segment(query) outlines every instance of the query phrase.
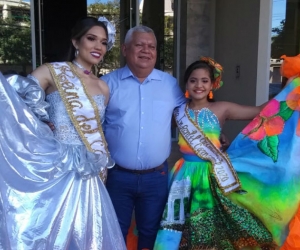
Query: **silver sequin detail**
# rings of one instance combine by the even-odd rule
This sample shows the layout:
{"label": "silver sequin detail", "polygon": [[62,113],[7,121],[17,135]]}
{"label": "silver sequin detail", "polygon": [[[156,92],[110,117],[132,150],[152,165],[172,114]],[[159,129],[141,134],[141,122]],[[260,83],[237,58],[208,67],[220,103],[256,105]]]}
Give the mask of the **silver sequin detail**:
{"label": "silver sequin detail", "polygon": [[199,110],[193,110],[189,108],[188,110],[191,117],[200,127],[200,128],[204,130],[208,129],[211,130],[220,129],[220,126],[219,121],[216,115],[209,109],[205,107]]}
{"label": "silver sequin detail", "polygon": [[[58,91],[55,91],[46,96],[46,101],[50,104],[50,108],[48,110],[50,121],[54,124],[55,128],[53,132],[56,139],[66,144],[80,145],[84,144],[81,139],[71,121],[67,112],[64,104],[60,96]],[[103,123],[105,116],[105,104],[104,106],[105,99],[105,95],[98,95],[93,97],[98,107],[101,121]]]}

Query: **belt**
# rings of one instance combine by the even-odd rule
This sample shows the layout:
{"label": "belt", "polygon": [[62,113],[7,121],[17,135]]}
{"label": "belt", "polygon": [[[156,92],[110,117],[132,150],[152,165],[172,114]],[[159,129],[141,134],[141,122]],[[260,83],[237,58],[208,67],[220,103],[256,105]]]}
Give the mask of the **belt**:
{"label": "belt", "polygon": [[164,164],[162,164],[156,167],[150,169],[140,170],[134,170],[125,168],[120,166],[116,164],[115,164],[114,168],[115,168],[119,170],[132,173],[137,174],[142,174],[151,173],[157,171],[158,171],[164,168]]}

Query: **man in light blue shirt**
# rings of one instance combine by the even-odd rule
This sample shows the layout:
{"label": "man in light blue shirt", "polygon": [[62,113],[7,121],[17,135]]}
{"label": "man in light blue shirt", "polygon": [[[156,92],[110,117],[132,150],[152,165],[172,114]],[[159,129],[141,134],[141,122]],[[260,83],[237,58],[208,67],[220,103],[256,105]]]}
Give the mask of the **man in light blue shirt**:
{"label": "man in light blue shirt", "polygon": [[133,210],[135,211],[135,217],[139,234],[138,249],[153,249],[155,240],[163,210],[166,203],[168,192],[168,167],[166,161],[170,154],[171,142],[171,120],[174,108],[185,102],[186,100],[175,78],[164,72],[154,69],[156,58],[156,39],[152,29],[144,26],[138,26],[129,30],[126,36],[122,51],[126,59],[126,66],[102,77],[110,89],[110,99],[106,111],[105,134],[111,156],[116,162],[116,166],[109,170],[106,185],[111,198],[125,239],[129,229]]}

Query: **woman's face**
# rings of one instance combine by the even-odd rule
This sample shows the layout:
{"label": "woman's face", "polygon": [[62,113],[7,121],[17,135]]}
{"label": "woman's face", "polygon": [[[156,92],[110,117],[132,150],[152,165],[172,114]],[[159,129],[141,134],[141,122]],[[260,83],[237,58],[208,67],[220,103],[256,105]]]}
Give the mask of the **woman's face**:
{"label": "woman's face", "polygon": [[75,59],[80,63],[88,65],[98,64],[103,58],[107,51],[107,38],[105,30],[101,27],[97,26],[93,26],[91,29],[86,32],[86,34],[81,37],[79,41],[73,40],[72,41],[75,48],[78,49],[78,55]]}
{"label": "woman's face", "polygon": [[211,81],[209,73],[207,69],[195,69],[190,75],[186,84],[186,88],[189,94],[189,97],[192,99],[200,100],[205,98],[206,99],[209,93],[212,88],[212,81]]}

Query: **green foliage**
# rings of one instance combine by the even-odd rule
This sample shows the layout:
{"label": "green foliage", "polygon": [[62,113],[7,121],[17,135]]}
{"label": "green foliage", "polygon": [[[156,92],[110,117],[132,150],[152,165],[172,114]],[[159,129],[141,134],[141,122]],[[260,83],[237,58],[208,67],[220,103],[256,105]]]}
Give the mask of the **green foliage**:
{"label": "green foliage", "polygon": [[0,20],[0,61],[5,64],[19,64],[23,65],[30,64],[32,55],[31,52],[31,38],[30,21],[22,21],[22,25],[14,20]]}
{"label": "green foliage", "polygon": [[105,16],[110,15],[118,15],[119,17],[120,11],[120,1],[116,0],[111,1],[107,1],[107,3],[101,3],[101,1],[99,0],[99,1],[93,4],[90,4],[87,8],[88,13],[91,15],[98,15],[100,14]]}
{"label": "green foliage", "polygon": [[164,65],[165,69],[169,69],[173,68],[174,49],[174,45],[173,26],[174,28],[173,21],[173,16],[165,16],[164,23],[165,21],[164,28],[164,37],[165,35],[164,44]]}
{"label": "green foliage", "polygon": [[279,27],[272,28],[272,35],[271,54],[271,58],[280,58],[280,56],[284,54],[285,32],[285,20],[282,20]]}
{"label": "green foliage", "polygon": [[173,36],[165,38],[164,45],[164,66],[167,68],[172,68],[173,66],[173,61],[174,55],[173,57],[174,51],[174,46],[173,42],[174,42]]}
{"label": "green foliage", "polygon": [[174,28],[173,22],[174,18],[173,20],[173,16],[165,16],[164,20],[165,24],[164,26],[165,26],[164,28],[165,36],[169,36],[173,34],[173,26]]}

